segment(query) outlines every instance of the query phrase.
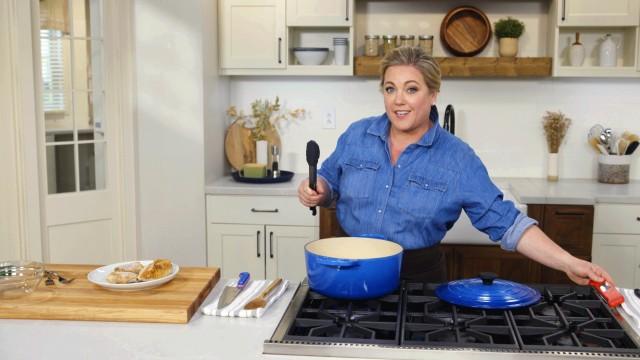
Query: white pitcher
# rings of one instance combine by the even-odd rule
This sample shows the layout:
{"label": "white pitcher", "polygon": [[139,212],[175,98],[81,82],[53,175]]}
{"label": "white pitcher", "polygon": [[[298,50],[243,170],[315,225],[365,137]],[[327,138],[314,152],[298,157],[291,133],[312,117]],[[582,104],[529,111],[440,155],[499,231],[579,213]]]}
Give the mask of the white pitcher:
{"label": "white pitcher", "polygon": [[605,67],[613,67],[617,65],[617,44],[613,40],[610,34],[606,34],[605,38],[600,45],[600,66]]}

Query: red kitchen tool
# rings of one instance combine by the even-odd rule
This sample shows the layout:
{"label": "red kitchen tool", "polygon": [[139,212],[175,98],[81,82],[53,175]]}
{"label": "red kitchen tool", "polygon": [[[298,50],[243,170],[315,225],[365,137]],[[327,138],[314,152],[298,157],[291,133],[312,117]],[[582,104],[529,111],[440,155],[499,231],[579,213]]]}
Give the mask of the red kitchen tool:
{"label": "red kitchen tool", "polygon": [[605,281],[601,282],[596,282],[590,279],[589,284],[592,286],[603,296],[607,303],[611,307],[616,307],[624,302],[624,298],[617,289],[609,284]]}

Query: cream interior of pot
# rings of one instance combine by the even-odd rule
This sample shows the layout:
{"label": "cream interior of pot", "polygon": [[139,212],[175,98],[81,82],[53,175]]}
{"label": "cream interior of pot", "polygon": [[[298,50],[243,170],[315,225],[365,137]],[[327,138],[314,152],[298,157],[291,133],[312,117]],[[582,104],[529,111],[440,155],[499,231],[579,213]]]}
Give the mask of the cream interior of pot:
{"label": "cream interior of pot", "polygon": [[313,241],[306,245],[306,250],[317,255],[335,258],[348,259],[368,259],[386,257],[395,255],[403,251],[403,248],[399,245],[390,241],[370,238],[350,237],[334,237]]}

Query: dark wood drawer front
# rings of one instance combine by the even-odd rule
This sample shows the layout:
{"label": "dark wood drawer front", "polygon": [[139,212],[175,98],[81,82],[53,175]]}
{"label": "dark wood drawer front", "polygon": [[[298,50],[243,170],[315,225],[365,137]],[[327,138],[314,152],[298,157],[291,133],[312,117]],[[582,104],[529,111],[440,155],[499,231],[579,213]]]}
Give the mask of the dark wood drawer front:
{"label": "dark wood drawer front", "polygon": [[499,278],[525,283],[532,282],[538,282],[540,278],[540,270],[541,266],[537,263],[517,253],[508,252],[497,246],[484,246],[463,245],[455,247],[455,272],[454,277],[459,279],[477,277],[480,272],[493,272],[497,274]]}
{"label": "dark wood drawer front", "polygon": [[348,236],[340,226],[336,216],[336,210],[333,206],[332,208],[320,208],[319,214],[320,216],[320,238],[341,237]]}
{"label": "dark wood drawer front", "polygon": [[575,256],[590,257],[591,253],[593,232],[593,221],[594,211],[593,206],[550,205],[545,205],[543,231],[560,246]]}

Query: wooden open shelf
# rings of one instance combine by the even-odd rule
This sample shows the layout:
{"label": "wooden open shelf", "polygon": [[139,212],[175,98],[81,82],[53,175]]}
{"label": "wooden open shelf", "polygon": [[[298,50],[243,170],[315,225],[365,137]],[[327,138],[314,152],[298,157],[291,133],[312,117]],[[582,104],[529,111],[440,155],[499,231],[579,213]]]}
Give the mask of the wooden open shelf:
{"label": "wooden open shelf", "polygon": [[[551,76],[552,70],[552,59],[547,57],[505,58],[501,57],[435,57],[440,65],[443,77],[453,78],[454,77],[547,77]],[[375,57],[359,56],[355,58],[355,65],[354,74],[357,76],[379,76],[379,67],[382,57]]]}

